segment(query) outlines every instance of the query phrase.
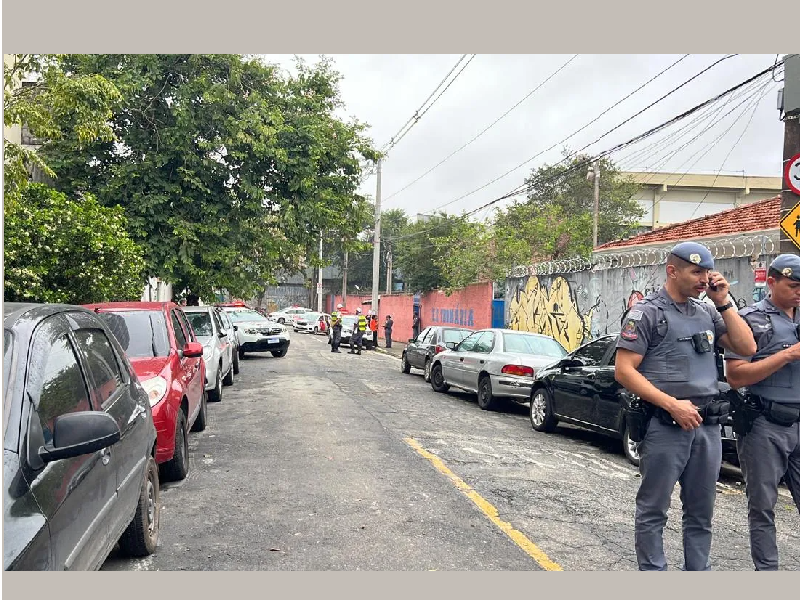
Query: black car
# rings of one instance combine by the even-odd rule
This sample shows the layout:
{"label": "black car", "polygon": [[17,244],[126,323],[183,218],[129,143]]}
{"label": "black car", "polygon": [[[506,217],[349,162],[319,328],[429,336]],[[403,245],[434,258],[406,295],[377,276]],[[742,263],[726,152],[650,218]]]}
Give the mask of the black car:
{"label": "black car", "polygon": [[89,570],[99,568],[118,541],[123,552],[142,557],[155,551],[158,536],[159,480],[154,455],[156,433],[148,397],[117,341],[97,315],[81,307],[67,305],[4,303],[3,428],[4,445],[3,499],[4,570]]}
{"label": "black car", "polygon": [[451,342],[457,344],[474,331],[464,328],[441,326],[431,326],[420,332],[416,338],[410,338],[401,358],[401,372],[410,373],[411,367],[423,369],[425,382],[430,382],[430,367],[434,356],[440,352],[447,350],[446,344]]}
{"label": "black car", "polygon": [[[536,431],[553,432],[557,423],[561,421],[599,432],[621,440],[624,453],[630,462],[638,466],[639,462],[638,444],[629,439],[626,424],[626,411],[635,396],[623,388],[614,378],[614,369],[617,335],[606,335],[584,345],[536,374],[531,394],[530,416],[532,426]],[[723,427],[723,457],[727,461],[737,465],[735,438],[730,426]],[[728,384],[720,383],[721,390]]]}

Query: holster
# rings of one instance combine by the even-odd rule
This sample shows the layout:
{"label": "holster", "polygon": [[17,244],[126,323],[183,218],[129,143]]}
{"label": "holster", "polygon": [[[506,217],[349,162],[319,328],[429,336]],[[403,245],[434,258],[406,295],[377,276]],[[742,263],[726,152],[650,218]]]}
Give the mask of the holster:
{"label": "holster", "polygon": [[765,400],[761,398],[762,411],[761,413],[770,423],[788,427],[800,421],[800,406],[793,406]]}
{"label": "holster", "polygon": [[653,414],[652,407],[643,401],[637,399],[631,401],[627,407],[625,415],[628,434],[631,440],[638,443],[643,441]]}
{"label": "holster", "polygon": [[762,406],[759,398],[752,395],[745,396],[736,389],[732,388],[725,393],[730,403],[732,418],[732,426],[735,433],[738,437],[743,437],[749,433],[752,428],[754,422],[762,413]]}

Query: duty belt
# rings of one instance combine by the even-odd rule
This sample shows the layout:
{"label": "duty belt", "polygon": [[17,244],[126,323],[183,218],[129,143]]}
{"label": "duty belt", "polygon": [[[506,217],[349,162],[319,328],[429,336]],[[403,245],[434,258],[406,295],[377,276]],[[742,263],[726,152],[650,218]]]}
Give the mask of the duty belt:
{"label": "duty belt", "polygon": [[800,404],[794,404],[782,403],[768,400],[755,394],[750,393],[749,397],[756,402],[763,416],[772,423],[784,426],[790,426],[800,421]]}
{"label": "duty belt", "polygon": [[[719,425],[726,422],[730,409],[730,403],[721,396],[717,395],[700,399],[690,399],[698,408],[698,412],[703,420],[702,424],[706,426]],[[679,426],[672,416],[669,412],[659,407],[654,407],[654,415],[662,424],[666,425]]]}

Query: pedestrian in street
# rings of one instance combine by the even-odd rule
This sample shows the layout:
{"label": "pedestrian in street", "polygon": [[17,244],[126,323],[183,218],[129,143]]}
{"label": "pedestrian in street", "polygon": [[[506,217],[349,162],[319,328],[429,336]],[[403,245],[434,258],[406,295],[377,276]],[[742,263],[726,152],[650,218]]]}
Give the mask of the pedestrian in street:
{"label": "pedestrian in street", "polygon": [[341,311],[343,307],[342,303],[337,305],[337,310],[331,314],[330,341],[331,345],[331,352],[340,353],[339,347],[341,342],[342,320]]}
{"label": "pedestrian in street", "polygon": [[800,326],[800,258],[796,254],[780,254],[769,266],[767,281],[770,296],[738,312],[752,329],[758,350],[751,358],[726,351],[727,378],[732,388],[748,387],[747,409],[743,406],[735,406],[735,412],[743,411],[742,419],[735,413],[734,425],[737,436],[737,450],[746,486],[751,553],[756,570],[777,570],[779,565],[774,511],[778,497],[779,482],[784,476],[796,507],[800,512],[800,391],[800,339],[797,332]]}
{"label": "pedestrian in street", "polygon": [[367,328],[367,324],[365,316],[362,313],[361,308],[356,308],[355,314],[357,315],[357,319],[353,326],[353,331],[351,337],[351,349],[348,353],[361,355],[363,338]]}
{"label": "pedestrian in street", "polygon": [[369,318],[369,325],[371,344],[371,348],[378,348],[378,319],[377,314],[372,313]]}
{"label": "pedestrian in street", "polygon": [[[714,350],[715,343],[744,356],[751,356],[757,349],[751,331],[729,301],[729,283],[714,268],[713,256],[704,245],[684,241],[673,248],[667,259],[665,285],[657,292],[652,293],[631,308],[623,325],[617,344],[615,378],[622,386],[645,401],[650,416],[640,448],[641,483],[636,498],[635,523],[635,547],[639,570],[668,570],[663,545],[663,532],[674,486],[680,480],[681,488],[684,570],[710,570],[709,556],[712,538],[712,519],[716,495],[716,485],[722,461],[721,424],[727,417],[727,406],[720,396]],[[713,306],[697,299],[705,291]]]}
{"label": "pedestrian in street", "polygon": [[419,336],[421,325],[421,321],[419,313],[415,312],[413,316],[412,326],[413,336],[415,339]]}
{"label": "pedestrian in street", "polygon": [[392,347],[392,335],[393,321],[391,315],[387,315],[386,320],[384,325],[385,341],[385,346],[387,349]]}

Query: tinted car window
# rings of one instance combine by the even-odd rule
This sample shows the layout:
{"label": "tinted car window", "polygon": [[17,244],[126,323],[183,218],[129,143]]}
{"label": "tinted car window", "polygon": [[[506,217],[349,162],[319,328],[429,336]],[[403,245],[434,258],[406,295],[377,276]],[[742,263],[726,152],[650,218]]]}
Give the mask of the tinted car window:
{"label": "tinted car window", "polygon": [[440,337],[443,337],[443,341],[446,345],[447,342],[453,342],[458,343],[468,335],[472,332],[468,330],[447,329],[443,329]]}
{"label": "tinted car window", "polygon": [[50,347],[46,361],[41,374],[41,386],[36,407],[46,443],[52,440],[53,422],[56,417],[73,412],[90,410],[87,388],[74,351],[66,336],[60,336]]}
{"label": "tinted car window", "polygon": [[604,338],[606,339],[597,340],[586,345],[580,348],[574,352],[573,357],[582,360],[586,366],[599,366],[609,347],[613,342],[614,338]]}
{"label": "tinted car window", "polygon": [[179,349],[183,349],[186,343],[186,337],[184,333],[181,325],[174,311],[172,311],[171,316],[172,324],[175,332],[176,344]]}
{"label": "tinted car window", "polygon": [[188,337],[187,341],[197,342],[197,339],[194,331],[187,321],[185,313],[181,310],[176,310],[175,313],[182,325],[185,333]]}
{"label": "tinted car window", "polygon": [[430,343],[433,338],[434,330],[430,327],[423,330],[417,339],[419,343],[423,344],[424,343]]}
{"label": "tinted car window", "polygon": [[88,368],[97,387],[97,394],[101,405],[110,397],[123,382],[117,358],[105,333],[99,329],[79,329],[75,334],[79,348],[84,352],[87,360]]}
{"label": "tinted car window", "polygon": [[210,316],[208,312],[190,312],[185,313],[186,317],[197,336],[213,336],[213,330]]}
{"label": "tinted car window", "polygon": [[169,342],[164,314],[160,311],[131,311],[103,312],[98,313],[105,322],[120,344],[127,355],[132,358],[145,358],[167,356],[169,352]]}
{"label": "tinted car window", "polygon": [[504,333],[503,337],[506,352],[535,355],[539,355],[557,358],[561,358],[567,354],[566,350],[556,341],[552,339],[543,337],[514,333]]}

